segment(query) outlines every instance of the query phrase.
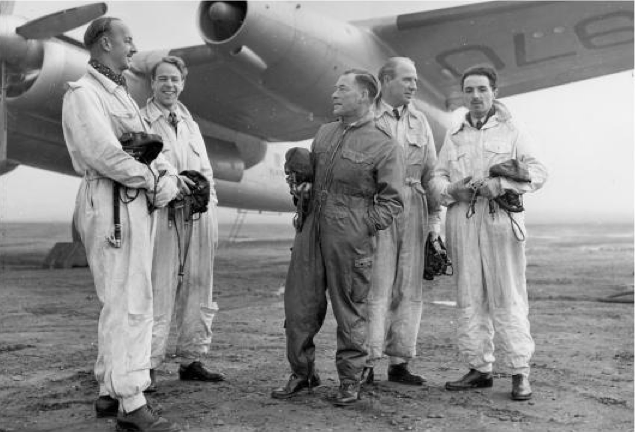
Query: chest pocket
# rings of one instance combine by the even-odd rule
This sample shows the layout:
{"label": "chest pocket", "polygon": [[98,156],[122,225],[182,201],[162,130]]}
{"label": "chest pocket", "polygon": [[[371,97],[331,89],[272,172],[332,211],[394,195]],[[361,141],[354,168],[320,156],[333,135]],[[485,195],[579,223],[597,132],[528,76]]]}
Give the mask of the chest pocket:
{"label": "chest pocket", "polygon": [[367,166],[371,165],[373,161],[373,157],[370,155],[348,149],[344,149],[341,154],[343,158],[355,164],[358,164],[363,166]]}
{"label": "chest pocket", "polygon": [[484,142],[484,156],[486,160],[487,167],[491,166],[498,163],[508,160],[512,157],[512,143],[508,141],[500,140],[492,140]]}
{"label": "chest pocket", "polygon": [[117,137],[121,136],[124,132],[138,132],[144,130],[139,117],[135,112],[123,111],[111,111],[111,117],[115,131],[116,131]]}

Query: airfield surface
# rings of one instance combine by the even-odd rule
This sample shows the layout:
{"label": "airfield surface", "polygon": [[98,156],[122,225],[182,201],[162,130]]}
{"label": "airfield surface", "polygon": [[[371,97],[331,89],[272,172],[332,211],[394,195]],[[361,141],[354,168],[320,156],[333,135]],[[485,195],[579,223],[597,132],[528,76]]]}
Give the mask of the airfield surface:
{"label": "airfield surface", "polygon": [[[409,387],[386,382],[386,360],[376,370],[378,384],[366,391],[357,406],[335,409],[325,398],[337,390],[337,378],[334,365],[335,327],[331,311],[317,341],[317,364],[324,386],[285,402],[269,398],[270,390],[286,382],[289,372],[285,356],[282,292],[293,232],[287,225],[250,225],[243,227],[241,242],[223,246],[216,261],[215,294],[220,308],[213,325],[215,332],[207,365],[226,374],[229,381],[217,384],[178,382],[178,361],[171,356],[158,374],[159,392],[149,397],[163,406],[167,416],[191,431],[573,431],[633,431],[633,303],[604,303],[609,296],[633,288],[633,225],[539,225],[531,227],[527,246],[531,328],[536,344],[531,380],[534,396],[530,402],[514,402],[509,399],[511,380],[508,370],[497,364],[494,388],[480,391],[453,393],[443,390],[444,381],[460,377],[466,370],[458,358],[455,346],[453,292],[446,277],[425,285],[425,306],[418,343],[418,357],[411,363],[414,370],[427,376],[428,387]],[[67,224],[4,224],[0,226],[0,431],[115,431],[115,421],[95,418],[92,404],[98,391],[91,369],[97,353],[97,321],[100,308],[88,269],[45,270],[40,266],[55,241],[68,241],[70,234]],[[172,336],[169,352],[175,352]]]}

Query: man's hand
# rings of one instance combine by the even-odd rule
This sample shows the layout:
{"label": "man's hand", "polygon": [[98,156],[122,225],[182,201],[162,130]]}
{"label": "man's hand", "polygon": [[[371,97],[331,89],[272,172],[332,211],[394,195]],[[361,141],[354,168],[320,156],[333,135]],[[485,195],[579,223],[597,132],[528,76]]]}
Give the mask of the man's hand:
{"label": "man's hand", "polygon": [[503,190],[501,185],[501,181],[500,177],[488,177],[482,181],[478,189],[480,195],[490,200],[494,199],[503,194]]}
{"label": "man's hand", "polygon": [[471,186],[470,183],[472,176],[468,176],[460,180],[450,184],[447,189],[447,193],[451,196],[457,201],[464,202],[470,202],[474,191]]}
{"label": "man's hand", "polygon": [[295,190],[295,196],[299,196],[302,192],[307,193],[311,191],[312,187],[312,183],[308,182],[305,182],[298,185]]}
{"label": "man's hand", "polygon": [[166,206],[167,204],[178,196],[180,192],[177,186],[177,181],[171,176],[164,176],[159,179],[156,190],[156,195],[153,197],[154,190],[147,192],[150,202],[153,202],[156,208],[161,208]]}
{"label": "man's hand", "polygon": [[179,192],[176,197],[177,201],[183,198],[183,196],[191,194],[191,188],[195,186],[195,182],[186,176],[178,175],[176,177],[177,185]]}

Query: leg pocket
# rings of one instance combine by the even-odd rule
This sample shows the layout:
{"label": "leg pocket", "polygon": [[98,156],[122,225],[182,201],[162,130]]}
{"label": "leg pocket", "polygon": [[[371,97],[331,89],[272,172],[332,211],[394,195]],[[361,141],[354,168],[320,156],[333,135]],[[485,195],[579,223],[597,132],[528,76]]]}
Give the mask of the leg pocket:
{"label": "leg pocket", "polygon": [[352,274],[351,295],[351,300],[356,303],[362,303],[366,301],[371,285],[371,279],[373,264],[373,256],[354,259],[354,266]]}

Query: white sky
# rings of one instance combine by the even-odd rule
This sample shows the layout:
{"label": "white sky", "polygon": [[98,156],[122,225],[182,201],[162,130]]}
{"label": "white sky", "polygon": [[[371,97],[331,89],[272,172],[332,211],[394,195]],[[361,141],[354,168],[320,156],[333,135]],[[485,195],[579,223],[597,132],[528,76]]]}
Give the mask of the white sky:
{"label": "white sky", "polygon": [[[529,222],[566,221],[586,222],[633,221],[634,181],[633,177],[634,147],[633,71],[621,73],[503,99],[517,119],[524,124],[541,148],[544,162],[548,166],[550,177],[544,188],[525,200]],[[20,166],[15,171],[0,177],[0,221],[71,221],[75,195],[79,182],[77,178]],[[139,51],[201,44],[195,24],[195,13],[198,2],[109,2],[109,15],[120,17],[130,25]],[[450,6],[451,2],[362,2],[348,3],[304,2],[307,8],[345,20],[354,20]],[[13,13],[30,18],[77,5],[83,2],[36,2],[18,1]],[[225,210],[221,215],[228,221],[235,210]],[[81,40],[83,28],[70,34]],[[279,217],[287,222],[289,215]]]}

